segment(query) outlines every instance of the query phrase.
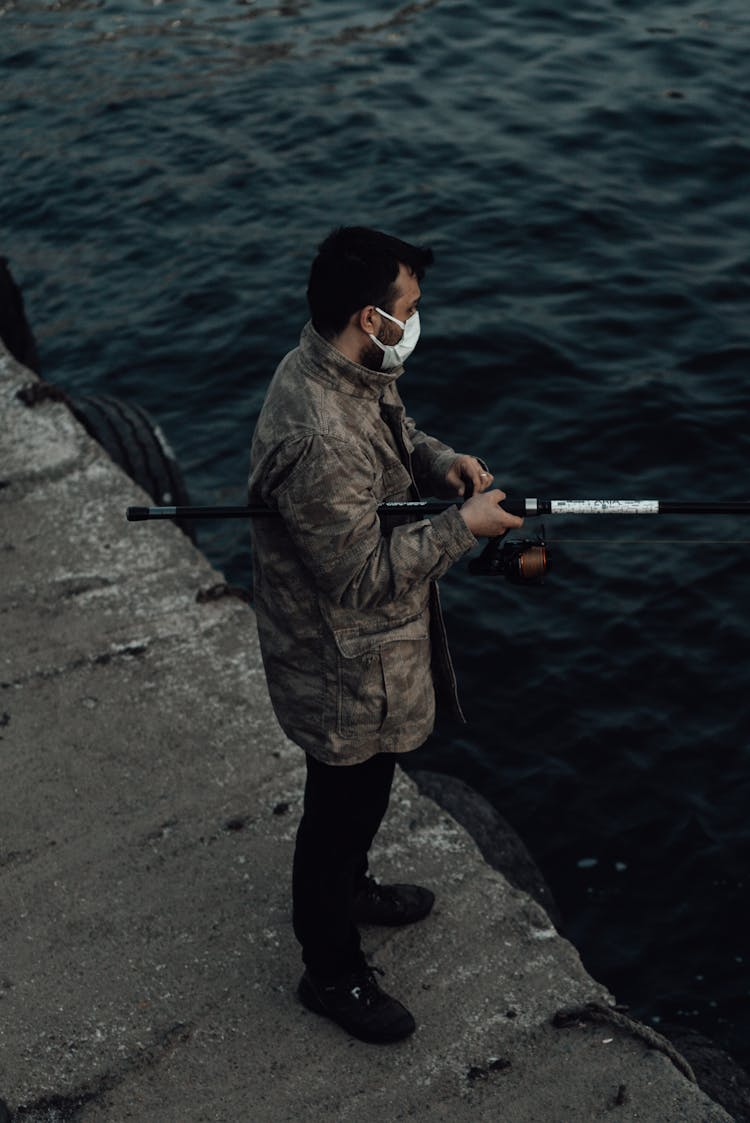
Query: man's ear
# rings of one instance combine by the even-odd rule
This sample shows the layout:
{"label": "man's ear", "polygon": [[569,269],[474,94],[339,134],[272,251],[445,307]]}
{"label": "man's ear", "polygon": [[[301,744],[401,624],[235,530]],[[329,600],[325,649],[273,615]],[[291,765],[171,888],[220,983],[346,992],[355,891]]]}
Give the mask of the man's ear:
{"label": "man's ear", "polygon": [[378,324],[376,322],[375,317],[377,317],[379,322],[380,317],[374,305],[368,305],[361,309],[355,314],[357,318],[356,322],[363,332],[368,335],[377,333]]}

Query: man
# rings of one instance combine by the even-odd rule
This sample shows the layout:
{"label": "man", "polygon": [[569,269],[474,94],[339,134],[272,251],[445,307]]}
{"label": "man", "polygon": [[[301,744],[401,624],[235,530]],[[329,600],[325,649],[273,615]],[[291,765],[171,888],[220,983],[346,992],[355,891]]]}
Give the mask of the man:
{"label": "man", "polygon": [[[433,893],[415,885],[380,886],[368,873],[367,854],[387,807],[397,754],[421,746],[433,729],[436,693],[460,714],[434,582],[482,536],[496,536],[523,522],[498,506],[505,493],[488,489],[494,479],[477,458],[460,454],[418,430],[405,413],[396,383],[419,335],[420,283],[433,253],[364,227],[336,229],[321,245],[311,269],[307,294],[312,318],[303,330],[299,346],[283,359],[271,383],[253,436],[249,502],[270,505],[281,518],[253,520],[255,602],[262,653],[272,702],[282,728],[307,754],[307,779],[293,867],[293,921],[306,969],[298,988],[303,1003],[365,1041],[394,1041],[414,1031],[415,1021],[402,1004],[381,990],[361,951],[357,922],[400,924],[422,919],[432,908]],[[471,484],[471,499],[432,518],[390,526],[378,516],[378,504],[426,495],[463,496]]]}

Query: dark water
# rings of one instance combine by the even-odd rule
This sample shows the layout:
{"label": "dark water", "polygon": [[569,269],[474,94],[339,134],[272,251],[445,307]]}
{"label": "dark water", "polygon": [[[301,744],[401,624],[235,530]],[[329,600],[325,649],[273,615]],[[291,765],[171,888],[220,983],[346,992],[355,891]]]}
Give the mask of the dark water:
{"label": "dark water", "polygon": [[[195,502],[243,502],[249,438],[269,375],[304,323],[306,270],[317,243],[333,224],[363,222],[433,246],[438,260],[425,285],[422,340],[401,386],[420,426],[488,459],[508,492],[527,495],[747,498],[750,256],[749,11],[745,0],[707,7],[687,0],[592,0],[574,6],[446,0],[360,6],[351,0],[43,2],[0,1],[2,177],[0,243],[24,289],[47,377],[74,391],[104,391],[138,401],[159,420],[177,450]],[[588,968],[646,1020],[690,1023],[750,1061],[746,877],[750,748],[745,622],[750,586],[750,528],[737,519],[548,521],[554,571],[544,588],[522,589],[472,578],[459,565],[443,585],[471,727],[443,730],[418,761],[465,776],[490,797],[525,837],[551,883]],[[204,529],[201,545],[232,580],[248,580],[247,543],[237,524]]]}

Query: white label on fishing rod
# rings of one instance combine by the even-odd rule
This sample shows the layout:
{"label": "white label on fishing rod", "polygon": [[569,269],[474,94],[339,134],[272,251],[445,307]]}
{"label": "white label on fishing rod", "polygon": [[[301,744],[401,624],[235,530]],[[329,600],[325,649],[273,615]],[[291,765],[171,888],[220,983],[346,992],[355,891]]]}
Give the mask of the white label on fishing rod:
{"label": "white label on fishing rod", "polygon": [[550,500],[550,510],[552,514],[611,514],[634,515],[659,514],[659,500],[624,500],[592,499],[590,500]]}

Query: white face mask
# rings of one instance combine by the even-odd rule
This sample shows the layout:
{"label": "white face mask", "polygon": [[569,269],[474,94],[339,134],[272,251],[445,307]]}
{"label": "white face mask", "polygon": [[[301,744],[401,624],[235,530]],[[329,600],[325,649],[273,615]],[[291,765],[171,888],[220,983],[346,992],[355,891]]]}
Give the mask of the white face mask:
{"label": "white face mask", "polygon": [[380,370],[391,370],[405,362],[415,348],[420,336],[420,326],[419,311],[415,312],[406,322],[402,322],[376,306],[376,311],[386,318],[400,326],[403,330],[402,338],[398,343],[391,345],[382,344],[372,333],[368,336],[383,352]]}

